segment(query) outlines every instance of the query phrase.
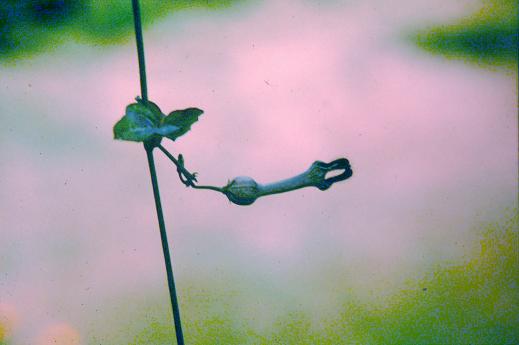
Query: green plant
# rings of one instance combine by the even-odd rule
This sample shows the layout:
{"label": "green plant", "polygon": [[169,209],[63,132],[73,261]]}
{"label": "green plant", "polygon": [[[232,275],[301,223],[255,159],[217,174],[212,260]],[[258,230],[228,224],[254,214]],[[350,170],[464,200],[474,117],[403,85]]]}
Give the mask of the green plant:
{"label": "green plant", "polygon": [[[331,313],[316,320],[309,310],[300,307],[280,315],[264,329],[254,329],[254,324],[231,310],[243,300],[231,293],[231,286],[216,288],[204,285],[202,281],[196,281],[197,289],[191,289],[185,298],[189,313],[186,326],[193,343],[201,345],[225,344],[284,345],[295,344],[299,345],[376,344],[384,345],[391,344],[519,344],[519,330],[516,325],[519,313],[519,268],[517,255],[519,242],[519,209],[508,210],[499,221],[485,225],[476,231],[478,235],[464,258],[453,261],[442,260],[417,275],[413,274],[394,291],[387,291],[384,286],[373,286],[369,288],[369,298],[362,297],[354,290],[347,288],[337,288],[338,303],[331,309]],[[131,345],[147,344],[152,345],[166,344],[173,331],[162,319],[151,320],[132,314],[136,324],[145,326],[133,331]],[[340,286],[347,286],[347,282],[335,281]]]}
{"label": "green plant", "polygon": [[[162,138],[174,140],[187,133],[203,111],[197,108],[192,108],[177,110],[165,115],[157,105],[148,99],[145,61],[139,0],[132,0],[133,14],[138,56],[141,91],[141,97],[136,97],[136,102],[127,106],[125,114],[114,126],[114,138],[128,141],[143,142],[147,156],[160,232],[168,282],[177,342],[180,345],[184,343],[178,300],[175,285],[159,189],[153,154],[153,149],[158,148],[176,165],[180,180],[188,187],[211,190],[225,194],[230,201],[238,205],[251,205],[258,197],[286,192],[305,187],[314,186],[321,190],[327,190],[333,183],[344,180],[352,176],[352,171],[347,158],[341,158],[329,163],[318,161],[314,162],[308,170],[301,174],[279,182],[264,185],[259,184],[249,177],[237,177],[223,187],[197,185],[196,173],[189,172],[184,166],[184,160],[181,154],[177,158],[161,145]],[[335,170],[343,170],[340,174],[327,178],[326,175]]]}
{"label": "green plant", "polygon": [[451,24],[437,25],[420,30],[411,35],[410,39],[421,48],[432,53],[441,54],[449,58],[464,59],[482,65],[508,66],[516,70],[518,58],[518,35],[519,23],[517,14],[518,10],[518,2],[513,0],[484,0],[480,9],[471,15]]}
{"label": "green plant", "polygon": [[[4,0],[0,2],[0,64],[14,64],[18,61],[46,51],[54,50],[63,43],[72,41],[101,46],[126,42],[130,33],[134,31],[132,14],[128,9],[128,0],[112,0],[108,1],[90,0]],[[142,2],[142,7],[145,13],[142,19],[144,26],[153,23],[174,12],[193,8],[209,10],[216,10],[231,6],[240,0],[177,0],[173,1],[155,0],[147,0]]]}

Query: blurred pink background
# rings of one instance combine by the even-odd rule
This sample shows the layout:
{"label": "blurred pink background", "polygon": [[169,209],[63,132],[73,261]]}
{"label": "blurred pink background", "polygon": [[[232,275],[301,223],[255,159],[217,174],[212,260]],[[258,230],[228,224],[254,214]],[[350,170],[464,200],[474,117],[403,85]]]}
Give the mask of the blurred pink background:
{"label": "blurred pink background", "polygon": [[[460,260],[473,244],[478,226],[501,216],[507,208],[517,207],[517,80],[513,74],[431,56],[401,38],[409,28],[463,16],[478,5],[476,1],[401,1],[396,2],[362,1],[339,2],[279,1],[238,5],[215,13],[198,10],[178,12],[144,31],[150,97],[166,112],[195,105],[206,112],[188,135],[166,145],[174,154],[183,153],[188,169],[198,172],[201,184],[223,185],[235,175],[249,175],[261,182],[270,182],[302,172],[316,159],[327,161],[344,156],[351,161],[355,176],[325,192],[312,188],[260,199],[250,207],[237,207],[215,192],[189,190],[179,183],[175,168],[157,150],[156,159],[175,272],[181,300],[187,281],[203,279],[213,284],[224,284],[229,276],[243,283],[236,288],[245,303],[272,305],[259,314],[270,320],[279,309],[300,305],[324,314],[333,308],[338,286],[347,286],[362,294],[366,287],[383,286],[389,289],[439,262]],[[31,343],[60,327],[71,327],[71,338],[100,331],[107,316],[132,294],[155,289],[167,294],[161,247],[144,150],[140,145],[112,140],[112,127],[139,91],[135,46],[133,40],[122,46],[94,47],[69,43],[52,52],[13,66],[0,66],[0,111],[3,122],[0,131],[0,308],[16,322],[15,344]],[[260,294],[251,299],[247,295],[253,289]],[[307,298],[317,291],[320,298]]]}

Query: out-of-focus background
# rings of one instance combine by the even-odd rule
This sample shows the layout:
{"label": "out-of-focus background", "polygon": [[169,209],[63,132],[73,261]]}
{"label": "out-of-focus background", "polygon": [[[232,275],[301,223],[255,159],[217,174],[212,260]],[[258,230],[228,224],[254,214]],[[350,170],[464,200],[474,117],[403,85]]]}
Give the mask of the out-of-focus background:
{"label": "out-of-focus background", "polygon": [[[517,1],[423,0],[157,1],[143,0],[142,6],[150,98],[166,112],[195,105],[206,112],[184,138],[164,144],[175,154],[182,153],[190,170],[198,171],[201,184],[224,185],[232,176],[247,175],[265,183],[301,173],[316,159],[327,161],[344,156],[352,162],[354,177],[323,192],[312,188],[260,199],[250,207],[238,207],[214,192],[189,190],[179,183],[175,168],[157,151],[156,158],[187,344],[518,344],[518,323],[517,108]],[[140,144],[112,140],[112,127],[140,90],[130,1],[7,0],[0,3],[0,345],[32,344],[169,344],[174,336],[160,242],[145,154]]]}

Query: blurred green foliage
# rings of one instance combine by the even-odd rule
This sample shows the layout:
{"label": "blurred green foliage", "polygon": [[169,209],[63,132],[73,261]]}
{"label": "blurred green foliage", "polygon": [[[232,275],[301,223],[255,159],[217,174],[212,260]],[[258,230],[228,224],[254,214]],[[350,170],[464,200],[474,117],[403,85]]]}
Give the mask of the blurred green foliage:
{"label": "blurred green foliage", "polygon": [[[1,0],[0,5],[0,59],[10,61],[52,49],[65,42],[71,40],[99,45],[118,43],[122,42],[129,38],[133,32],[133,20],[130,0]],[[228,6],[238,0],[177,0],[173,1],[155,0],[140,0],[143,24],[148,24],[169,14],[173,11],[191,8],[203,8],[214,9]]]}
{"label": "blurred green foliage", "polygon": [[[463,263],[439,265],[431,272],[423,277],[408,282],[405,288],[394,294],[387,294],[373,289],[372,299],[362,302],[354,297],[350,291],[344,292],[344,296],[349,296],[337,317],[322,320],[317,324],[310,313],[303,312],[291,312],[280,318],[264,331],[254,330],[248,322],[236,312],[239,307],[231,302],[232,296],[209,290],[190,291],[182,296],[185,337],[190,344],[254,344],[313,345],[354,344],[519,344],[519,338],[519,276],[518,254],[519,234],[519,214],[516,210],[499,223],[488,226],[476,251]],[[133,337],[132,345],[148,344],[153,345],[165,344],[175,337],[170,317],[163,316],[147,322]],[[254,315],[254,309],[246,312]]]}
{"label": "blurred green foliage", "polygon": [[364,307],[357,305],[349,305],[341,318],[342,323],[350,325],[356,332],[368,334],[373,343],[385,344],[519,344],[519,330],[517,326],[519,319],[519,268],[518,264],[519,220],[517,211],[501,224],[489,226],[481,243],[481,248],[479,253],[462,265],[440,266],[428,276],[413,283],[406,289],[377,306]]}
{"label": "blurred green foliage", "polygon": [[472,15],[453,24],[437,26],[423,30],[412,36],[412,40],[420,47],[430,52],[442,54],[450,58],[460,58],[483,65],[495,65],[516,68],[518,59],[518,32],[519,28],[518,15],[518,0],[486,0],[480,10]]}
{"label": "blurred green foliage", "polygon": [[0,345],[8,345],[7,339],[6,338],[6,332],[3,326],[0,323]]}
{"label": "blurred green foliage", "polygon": [[[0,345],[7,345],[6,340],[6,333],[5,326],[0,322]],[[1,318],[0,317],[0,321],[3,321]]]}

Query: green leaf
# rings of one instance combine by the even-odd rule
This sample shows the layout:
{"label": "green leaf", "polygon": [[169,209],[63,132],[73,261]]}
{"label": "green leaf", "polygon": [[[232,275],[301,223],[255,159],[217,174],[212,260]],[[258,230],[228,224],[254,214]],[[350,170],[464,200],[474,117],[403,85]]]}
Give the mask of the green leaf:
{"label": "green leaf", "polygon": [[115,139],[142,142],[151,138],[155,133],[156,127],[147,119],[141,115],[133,113],[126,115],[120,120],[116,123],[113,129]]}
{"label": "green leaf", "polygon": [[115,139],[142,142],[150,139],[155,135],[163,136],[170,135],[174,135],[175,132],[179,131],[179,127],[171,125],[161,126],[161,119],[165,117],[160,110],[154,103],[150,102],[146,104],[138,102],[140,103],[133,103],[127,106],[126,113],[115,125],[113,129]]}
{"label": "green leaf", "polygon": [[162,126],[173,126],[179,129],[169,134],[162,134],[172,140],[174,140],[188,132],[190,129],[192,124],[196,122],[198,118],[203,112],[201,109],[195,108],[189,108],[181,110],[176,110],[172,112],[167,116],[163,118],[161,122]]}
{"label": "green leaf", "polygon": [[204,111],[196,108],[191,108],[173,111],[166,117],[157,105],[150,101],[145,102],[137,98],[137,103],[133,103],[127,106],[125,115],[116,123],[113,129],[115,139],[142,142],[150,140],[154,138],[166,137],[174,140],[188,132],[191,126]]}
{"label": "green leaf", "polygon": [[156,129],[156,133],[162,135],[160,136],[165,136],[167,137],[179,131],[179,127],[178,127],[171,125],[164,125]]}
{"label": "green leaf", "polygon": [[162,119],[166,116],[161,112],[159,107],[154,103],[150,101],[146,103],[139,101],[140,102],[130,104],[126,108],[126,115],[133,113],[138,114],[144,117],[150,121],[155,127],[159,127]]}

